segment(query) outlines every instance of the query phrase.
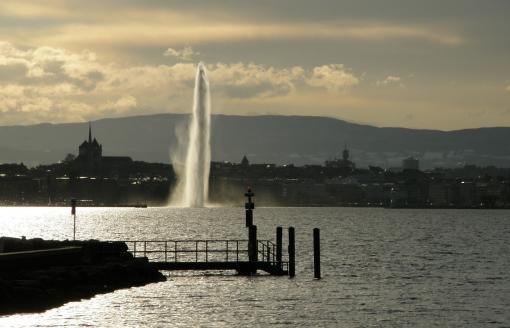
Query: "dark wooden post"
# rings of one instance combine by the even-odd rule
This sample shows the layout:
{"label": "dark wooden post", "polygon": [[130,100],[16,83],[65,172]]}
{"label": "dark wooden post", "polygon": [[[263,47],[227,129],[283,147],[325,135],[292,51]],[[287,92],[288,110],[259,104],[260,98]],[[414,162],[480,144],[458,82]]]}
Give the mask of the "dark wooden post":
{"label": "dark wooden post", "polygon": [[314,258],[314,278],[319,279],[321,279],[320,257],[320,231],[318,228],[314,228],[313,231],[313,238]]}
{"label": "dark wooden post", "polygon": [[252,262],[256,262],[258,257],[257,242],[257,225],[253,225],[249,227],[249,239],[248,243],[249,251],[249,261]]}
{"label": "dark wooden post", "polygon": [[257,231],[257,225],[253,225],[249,227],[249,234],[248,249],[249,261],[251,264],[250,270],[250,274],[255,274],[256,272],[256,264],[255,264],[258,260],[258,252]]}
{"label": "dark wooden post", "polygon": [[295,276],[295,232],[294,227],[289,227],[288,232],[288,239],[289,245],[288,243],[289,264],[288,273],[291,278]]}
{"label": "dark wooden post", "polygon": [[280,226],[276,228],[276,260],[278,268],[282,269],[282,226],[281,228]]}
{"label": "dark wooden post", "polygon": [[73,240],[75,240],[76,232],[76,206],[77,202],[75,198],[72,198],[71,201],[71,213],[73,217]]}
{"label": "dark wooden post", "polygon": [[[246,227],[249,227],[253,225],[253,211],[251,209],[247,209],[246,212]],[[247,203],[246,205],[248,205]]]}
{"label": "dark wooden post", "polygon": [[248,187],[246,192],[245,195],[248,199],[246,203],[245,202],[246,216],[246,227],[249,227],[253,225],[253,210],[255,205],[252,201],[252,197],[256,195],[252,192],[251,187]]}

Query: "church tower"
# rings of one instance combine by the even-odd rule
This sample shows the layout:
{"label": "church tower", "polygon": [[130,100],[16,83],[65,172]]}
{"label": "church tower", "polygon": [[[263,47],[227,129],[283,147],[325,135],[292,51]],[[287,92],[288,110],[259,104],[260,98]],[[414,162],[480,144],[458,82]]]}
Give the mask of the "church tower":
{"label": "church tower", "polygon": [[101,163],[102,155],[102,145],[99,144],[96,138],[92,139],[92,133],[91,124],[89,121],[89,131],[88,140],[85,140],[79,147],[79,154],[77,159],[84,164],[90,169],[91,169],[97,166]]}
{"label": "church tower", "polygon": [[347,148],[347,144],[346,146],[345,144],[344,149],[342,153],[342,157],[344,161],[348,161],[349,159],[349,150]]}

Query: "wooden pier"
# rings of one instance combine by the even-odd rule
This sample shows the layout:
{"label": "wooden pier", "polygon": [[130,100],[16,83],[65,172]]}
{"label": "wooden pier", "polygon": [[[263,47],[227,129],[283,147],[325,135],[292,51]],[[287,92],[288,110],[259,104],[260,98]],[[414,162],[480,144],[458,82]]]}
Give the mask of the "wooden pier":
{"label": "wooden pier", "polygon": [[255,240],[256,247],[250,247],[250,240],[154,240],[148,241],[124,241],[128,246],[128,251],[135,257],[145,257],[160,270],[234,270],[243,275],[255,274],[258,270],[271,274],[281,276],[289,274],[288,261],[283,261],[281,257],[281,244],[277,245],[268,240]]}
{"label": "wooden pier", "polygon": [[[273,275],[282,276],[287,275],[292,279],[295,275],[295,234],[293,226],[288,228],[288,253],[287,260],[283,259],[282,243],[283,227],[276,227],[276,244],[268,240],[259,240],[257,236],[257,226],[253,224],[253,212],[255,205],[252,200],[254,194],[249,186],[244,196],[248,198],[245,204],[246,214],[246,224],[248,239],[228,240],[224,239],[210,240],[203,239],[199,240],[130,240],[124,241],[133,257],[145,257],[159,270],[234,270],[243,275],[252,275],[260,271]],[[320,267],[316,264],[320,261],[317,257],[315,263],[317,268],[316,277],[320,277]]]}

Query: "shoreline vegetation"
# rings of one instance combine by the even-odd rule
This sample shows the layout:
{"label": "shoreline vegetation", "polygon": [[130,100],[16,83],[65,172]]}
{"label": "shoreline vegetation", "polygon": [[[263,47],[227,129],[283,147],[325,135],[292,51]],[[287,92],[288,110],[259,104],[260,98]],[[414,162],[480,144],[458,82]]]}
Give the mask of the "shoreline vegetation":
{"label": "shoreline vegetation", "polygon": [[165,281],[166,277],[144,258],[134,258],[127,250],[127,245],[122,242],[108,242],[95,240],[81,241],[32,239],[4,237],[0,237],[0,316],[19,313],[40,312],[63,305],[67,302],[90,298],[98,294],[107,293],[119,289],[141,286],[151,283]]}

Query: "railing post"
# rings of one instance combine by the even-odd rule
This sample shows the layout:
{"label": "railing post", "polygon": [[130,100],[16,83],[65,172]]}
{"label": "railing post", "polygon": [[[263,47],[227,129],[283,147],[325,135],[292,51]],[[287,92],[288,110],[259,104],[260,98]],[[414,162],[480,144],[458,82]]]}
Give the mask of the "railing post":
{"label": "railing post", "polygon": [[272,263],[274,264],[276,263],[275,256],[276,256],[275,251],[276,245],[273,244],[272,257]]}
{"label": "railing post", "polygon": [[236,262],[239,262],[239,240],[236,240]]}
{"label": "railing post", "polygon": [[229,253],[228,246],[229,243],[227,239],[226,244],[226,262],[228,262],[228,251]]}
{"label": "railing post", "polygon": [[167,261],[167,241],[165,241],[165,264]]}
{"label": "railing post", "polygon": [[144,257],[146,257],[146,241],[144,241]]}
{"label": "railing post", "polygon": [[133,257],[136,257],[136,241],[134,241],[133,244]]}
{"label": "railing post", "polygon": [[289,242],[288,246],[289,262],[289,266],[288,273],[291,278],[295,276],[295,232],[294,227],[289,227],[288,232],[288,242]]}
{"label": "railing post", "polygon": [[177,241],[174,241],[174,262],[177,262]]}
{"label": "railing post", "polygon": [[[262,252],[261,250],[262,257],[261,261],[264,261],[265,253],[265,244],[261,243],[262,247]],[[258,244],[257,242],[257,246],[258,248]]]}
{"label": "railing post", "polygon": [[321,279],[320,257],[320,231],[318,228],[314,228],[313,231],[313,235],[314,255],[314,278],[319,279]]}
{"label": "railing post", "polygon": [[282,227],[280,226],[276,228],[276,260],[278,268],[282,269]]}
{"label": "railing post", "polygon": [[205,249],[205,255],[206,259],[205,257],[206,262],[208,262],[208,242],[206,239],[205,244],[206,242]]}
{"label": "railing post", "polygon": [[271,252],[270,254],[271,248],[270,241],[268,241],[270,240],[266,241],[267,249],[268,247],[267,254],[267,262],[271,262],[270,256]]}
{"label": "railing post", "polygon": [[196,262],[198,262],[198,241],[195,241],[195,250],[196,258]]}

